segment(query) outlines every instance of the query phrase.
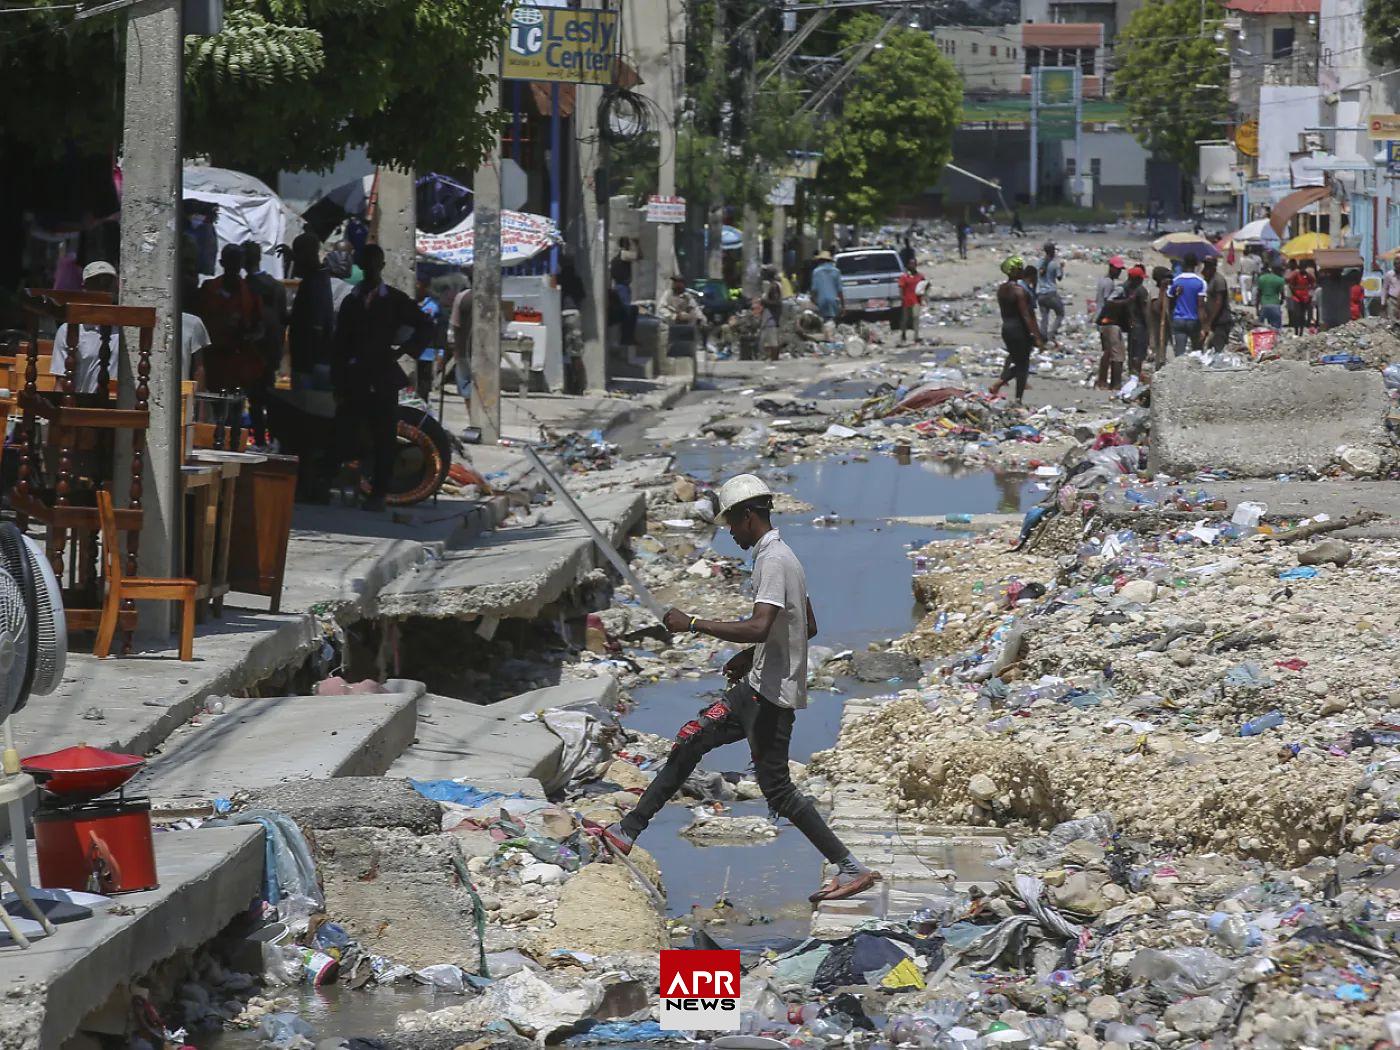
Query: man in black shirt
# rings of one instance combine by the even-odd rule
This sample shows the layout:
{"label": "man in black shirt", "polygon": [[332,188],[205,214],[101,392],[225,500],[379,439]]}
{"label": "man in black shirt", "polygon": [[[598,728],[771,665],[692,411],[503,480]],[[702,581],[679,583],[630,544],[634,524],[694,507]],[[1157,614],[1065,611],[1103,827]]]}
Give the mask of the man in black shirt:
{"label": "man in black shirt", "polygon": [[293,383],[294,387],[329,390],[335,323],[335,313],[329,271],[320,259],[320,240],[313,234],[305,231],[293,240],[291,253],[294,275],[300,282],[291,306],[288,330]]}
{"label": "man in black shirt", "polygon": [[371,495],[362,503],[365,510],[383,510],[397,450],[398,393],[409,381],[397,360],[402,354],[415,352],[431,335],[431,322],[409,295],[382,282],[385,254],[378,244],[365,245],[362,264],[364,279],[343,301],[337,319],[332,378],[337,397],[337,431],[368,424],[372,447]]}
{"label": "man in black shirt", "polygon": [[243,265],[246,275],[246,282],[262,304],[263,326],[258,348],[264,359],[264,370],[248,391],[254,442],[261,447],[268,443],[266,428],[266,404],[282,362],[288,313],[286,290],[281,281],[266,272],[262,267],[262,249],[258,243],[250,240],[242,243]]}

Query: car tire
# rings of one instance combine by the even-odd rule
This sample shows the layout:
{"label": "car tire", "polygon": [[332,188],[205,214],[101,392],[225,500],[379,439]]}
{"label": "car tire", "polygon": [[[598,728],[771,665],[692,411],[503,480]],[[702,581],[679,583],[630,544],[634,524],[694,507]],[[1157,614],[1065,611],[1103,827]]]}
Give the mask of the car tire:
{"label": "car tire", "polygon": [[[410,405],[399,405],[397,426],[398,449],[389,491],[385,496],[385,503],[391,506],[409,506],[423,501],[438,493],[452,464],[452,438],[438,420],[424,410]],[[368,494],[368,478],[362,474],[361,491]]]}

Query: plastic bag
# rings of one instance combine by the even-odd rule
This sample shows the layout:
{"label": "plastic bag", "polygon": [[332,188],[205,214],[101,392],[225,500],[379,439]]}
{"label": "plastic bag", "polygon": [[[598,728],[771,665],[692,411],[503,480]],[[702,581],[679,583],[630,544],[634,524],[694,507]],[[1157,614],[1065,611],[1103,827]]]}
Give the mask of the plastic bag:
{"label": "plastic bag", "polygon": [[315,1033],[313,1027],[295,1013],[286,1012],[265,1015],[262,1019],[258,1031],[259,1037],[267,1044],[277,1047],[281,1050],[292,1050],[313,1045]]}
{"label": "plastic bag", "polygon": [[283,814],[265,809],[249,809],[227,817],[206,822],[205,826],[260,824],[265,830],[264,899],[277,908],[280,918],[304,917],[324,907],[324,897],[318,883],[315,866],[308,844],[295,822]]}
{"label": "plastic bag", "polygon": [[1188,947],[1163,950],[1145,949],[1138,952],[1129,965],[1129,971],[1134,980],[1150,983],[1154,988],[1173,998],[1180,998],[1198,995],[1218,986],[1231,978],[1234,973],[1234,965],[1211,949],[1200,947]]}

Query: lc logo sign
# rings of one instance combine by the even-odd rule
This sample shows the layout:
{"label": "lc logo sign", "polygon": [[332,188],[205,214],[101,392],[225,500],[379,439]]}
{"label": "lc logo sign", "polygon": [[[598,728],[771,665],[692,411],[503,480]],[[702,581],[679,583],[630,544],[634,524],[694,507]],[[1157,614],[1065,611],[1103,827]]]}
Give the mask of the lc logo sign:
{"label": "lc logo sign", "polygon": [[613,83],[618,41],[618,12],[597,9],[542,7],[522,3],[512,9],[506,45],[502,52],[502,76],[506,79],[603,84]]}
{"label": "lc logo sign", "polygon": [[660,954],[660,1003],[659,1023],[662,1028],[675,1031],[738,1031],[740,1023],[740,952],[733,950],[663,950]]}

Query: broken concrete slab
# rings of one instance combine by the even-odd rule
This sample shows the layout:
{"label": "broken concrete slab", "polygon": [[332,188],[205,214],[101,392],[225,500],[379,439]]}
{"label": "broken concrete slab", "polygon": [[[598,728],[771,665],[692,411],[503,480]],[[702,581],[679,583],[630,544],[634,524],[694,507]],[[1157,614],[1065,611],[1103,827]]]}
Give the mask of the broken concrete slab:
{"label": "broken concrete slab", "polygon": [[550,783],[558,772],[564,742],[539,721],[521,721],[521,715],[592,701],[610,709],[619,695],[616,680],[608,674],[527,692],[489,705],[476,705],[457,699],[426,694],[420,702],[415,740],[387,770],[392,776],[423,780],[466,778],[481,789],[514,790],[499,785],[520,777]]}
{"label": "broken concrete slab", "polygon": [[376,952],[415,967],[450,962],[475,973],[479,961],[472,897],[459,878],[457,864],[466,865],[457,838],[450,834],[419,836],[402,828],[361,827],[326,830],[314,835],[314,849],[325,892],[327,912]]}
{"label": "broken concrete slab", "polygon": [[187,726],[172,736],[164,752],[150,762],[141,785],[159,803],[201,804],[239,790],[304,780],[344,776],[372,776],[384,773],[413,741],[418,700],[424,690],[421,683],[393,679],[387,686],[395,691],[379,694],[241,699],[229,698],[225,713]]}
{"label": "broken concrete slab", "polygon": [[[414,616],[471,619],[479,617],[532,618],[580,583],[584,576],[605,561],[588,536],[563,507],[556,505],[542,509],[538,525],[527,528],[503,529],[485,535],[472,547],[447,552],[442,558],[427,563],[387,585],[378,597],[380,615],[395,618]],[[615,545],[645,519],[645,496],[628,492],[585,498],[580,504],[604,536]]]}
{"label": "broken concrete slab", "polygon": [[407,780],[380,776],[353,777],[301,780],[254,790],[247,797],[248,807],[269,809],[282,813],[294,821],[305,831],[314,831],[360,827],[403,828],[419,835],[441,832],[441,805],[416,792]]}
{"label": "broken concrete slab", "polygon": [[1187,358],[1178,358],[1154,376],[1151,412],[1152,436],[1149,466],[1152,471],[1181,475],[1203,470],[1220,470],[1246,477],[1261,477],[1326,466],[1344,445],[1370,450],[1389,458],[1389,442],[1384,420],[1390,403],[1380,373],[1370,370],[1349,371],[1335,366],[1314,367],[1297,361],[1271,361],[1244,370],[1212,371]]}
{"label": "broken concrete slab", "polygon": [[205,943],[243,912],[262,886],[264,847],[261,827],[238,826],[157,834],[155,844],[159,889],[123,895],[117,901],[121,908],[94,913],[91,918],[58,926],[56,935],[37,940],[29,950],[7,947],[0,950],[0,1050],[55,1050],[81,1029],[83,1019],[105,1004],[115,991],[143,976],[162,960]]}

